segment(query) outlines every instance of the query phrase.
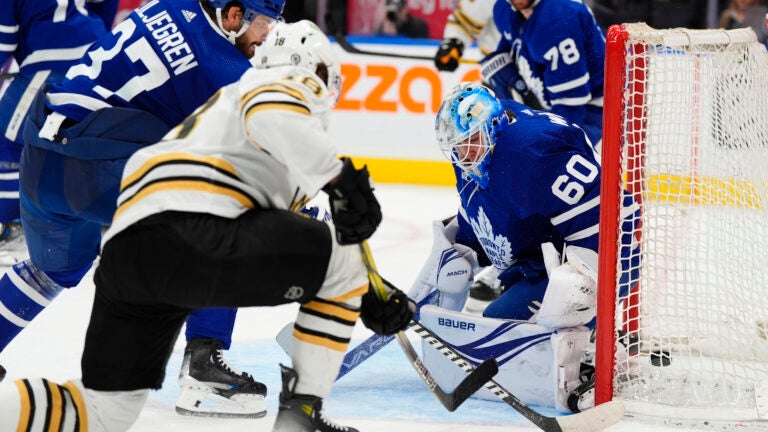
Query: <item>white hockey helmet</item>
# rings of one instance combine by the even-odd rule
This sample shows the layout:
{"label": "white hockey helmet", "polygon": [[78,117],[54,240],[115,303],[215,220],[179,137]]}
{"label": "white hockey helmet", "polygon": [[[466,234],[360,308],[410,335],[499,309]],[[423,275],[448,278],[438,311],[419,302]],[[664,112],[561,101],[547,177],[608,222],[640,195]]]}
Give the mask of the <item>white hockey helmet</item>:
{"label": "white hockey helmet", "polygon": [[295,23],[278,23],[270,32],[262,46],[259,53],[260,59],[255,62],[258,67],[273,67],[287,65],[300,66],[312,71],[325,82],[334,106],[340,97],[342,85],[340,61],[334,52],[330,42],[322,30],[309,20],[303,20]]}

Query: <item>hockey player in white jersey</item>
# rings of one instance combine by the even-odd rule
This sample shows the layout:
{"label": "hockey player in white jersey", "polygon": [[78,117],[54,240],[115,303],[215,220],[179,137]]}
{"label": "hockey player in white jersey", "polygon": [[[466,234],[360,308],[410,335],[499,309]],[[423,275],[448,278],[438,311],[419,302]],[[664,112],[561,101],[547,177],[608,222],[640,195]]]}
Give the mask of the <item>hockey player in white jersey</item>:
{"label": "hockey player in white jersey", "polygon": [[[367,273],[357,244],[373,235],[382,218],[366,167],[357,170],[349,159],[341,158],[324,125],[341,89],[339,62],[323,32],[309,21],[277,25],[264,45],[260,62],[267,70],[249,69],[239,81],[221,89],[159,143],[134,152],[126,165],[113,224],[104,236],[101,260],[95,274],[96,293],[82,360],[82,379],[59,385],[42,379],[26,379],[0,384],[0,430],[117,432],[127,430],[138,416],[150,390],[161,386],[167,360],[186,316],[194,308],[266,306],[295,302],[301,303],[294,329],[292,367],[281,366],[283,383],[274,432],[355,432],[353,428],[337,426],[322,415],[322,401],[330,392],[358,317],[372,330],[387,335],[405,328],[411,317],[411,304],[399,290],[385,303],[368,291]],[[328,193],[334,225],[300,215],[297,211],[322,189]],[[40,416],[28,409],[33,400],[36,412],[50,410],[51,416]]]}

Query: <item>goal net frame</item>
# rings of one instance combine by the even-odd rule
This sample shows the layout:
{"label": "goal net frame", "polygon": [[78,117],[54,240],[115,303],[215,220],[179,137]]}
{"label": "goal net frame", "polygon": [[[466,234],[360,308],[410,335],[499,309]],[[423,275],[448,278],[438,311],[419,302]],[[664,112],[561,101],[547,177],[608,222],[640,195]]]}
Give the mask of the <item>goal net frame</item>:
{"label": "goal net frame", "polygon": [[[629,192],[641,206],[641,215],[637,229],[632,234],[642,249],[647,226],[654,221],[647,220],[646,204],[659,199],[659,193],[685,193],[702,185],[685,184],[701,179],[669,175],[660,180],[657,172],[646,172],[646,153],[655,120],[649,120],[649,93],[663,87],[652,83],[654,62],[664,63],[657,57],[692,56],[692,80],[684,86],[692,93],[688,109],[691,113],[691,122],[682,127],[693,130],[681,144],[692,160],[697,160],[696,152],[706,151],[696,135],[706,128],[708,136],[712,133],[700,111],[707,110],[704,92],[709,81],[699,77],[698,62],[717,50],[742,49],[748,56],[759,52],[754,46],[761,47],[752,29],[722,30],[654,29],[643,23],[612,25],[607,33],[605,78],[599,258],[598,311],[596,334],[596,373],[595,404],[615,399],[623,401],[629,416],[670,424],[709,425],[757,424],[762,427],[768,417],[768,393],[762,389],[768,381],[762,373],[758,374],[750,395],[756,406],[688,406],[655,398],[653,394],[641,396],[624,393],[618,371],[617,351],[631,347],[625,354],[648,369],[648,363],[655,363],[649,372],[655,376],[642,378],[649,382],[665,374],[667,361],[679,361],[674,344],[687,344],[686,336],[655,339],[652,345],[644,334],[644,321],[653,305],[646,304],[651,284],[647,284],[641,268],[631,290],[617,294],[621,276],[621,197],[623,191]],[[713,194],[751,194],[747,206],[768,207],[768,197],[763,183],[757,190],[738,191],[741,184],[725,179],[726,185]],[[758,321],[755,333],[767,340],[768,325],[767,320],[763,329]],[[755,272],[768,272],[768,260],[763,258],[764,268],[755,268]],[[768,111],[754,114],[768,124]],[[723,205],[723,203],[699,202],[693,205]],[[730,200],[735,198],[717,196],[709,200]],[[768,286],[754,288],[764,291],[768,300]],[[766,368],[768,372],[768,341],[766,341]],[[768,153],[768,142],[762,144]],[[763,75],[768,75],[768,68],[764,68]]]}

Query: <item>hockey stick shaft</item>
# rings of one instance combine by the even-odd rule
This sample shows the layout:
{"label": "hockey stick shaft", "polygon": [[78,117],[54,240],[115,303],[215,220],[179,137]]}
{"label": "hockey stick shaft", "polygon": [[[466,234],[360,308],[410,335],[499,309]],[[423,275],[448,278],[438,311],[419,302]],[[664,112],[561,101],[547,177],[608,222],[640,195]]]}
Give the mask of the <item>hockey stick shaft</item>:
{"label": "hockey stick shaft", "polygon": [[0,81],[12,79],[18,75],[18,73],[0,73]]}
{"label": "hockey stick shaft", "polygon": [[[545,432],[589,432],[605,428],[623,419],[624,407],[619,401],[611,401],[597,406],[593,408],[576,414],[551,417],[540,414],[532,409],[493,379],[489,379],[483,386],[513,408]],[[417,334],[460,368],[466,372],[471,372],[474,368],[470,362],[461,354],[450,347],[450,345],[419,323],[415,322],[412,327]]]}
{"label": "hockey stick shaft", "polygon": [[[437,383],[430,373],[428,369],[419,358],[413,347],[403,331],[398,331],[396,337],[404,353],[426,386],[436,397],[447,410],[452,412],[481,387],[498,372],[498,365],[495,359],[488,359],[482,363],[475,369],[469,372],[467,376],[460,382],[452,392],[445,392]],[[378,273],[366,240],[360,244],[361,255],[367,269],[369,280],[375,293],[381,300],[386,301],[390,295],[384,281]]]}
{"label": "hockey stick shaft", "polygon": [[[424,56],[403,54],[379,52],[367,51],[359,49],[353,45],[346,39],[343,28],[337,26],[332,14],[326,13],[324,17],[329,34],[333,36],[335,40],[343,50],[349,53],[363,55],[371,55],[395,58],[410,59],[426,61],[433,61],[434,57]],[[480,63],[476,60],[464,59],[459,59],[459,63],[475,64],[475,65]]]}
{"label": "hockey stick shaft", "polygon": [[[394,58],[409,59],[428,61],[434,61],[433,57],[428,56],[404,54],[370,51],[360,49],[350,43],[343,34],[338,33],[333,37],[345,52],[361,55],[371,55]],[[476,65],[480,63],[477,60],[458,58],[459,63],[470,64]]]}

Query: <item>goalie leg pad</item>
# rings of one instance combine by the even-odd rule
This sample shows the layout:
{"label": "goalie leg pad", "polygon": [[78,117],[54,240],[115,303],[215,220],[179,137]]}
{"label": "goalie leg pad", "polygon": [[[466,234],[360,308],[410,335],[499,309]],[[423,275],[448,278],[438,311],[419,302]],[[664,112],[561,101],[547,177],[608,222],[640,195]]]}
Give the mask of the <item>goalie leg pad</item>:
{"label": "goalie leg pad", "polygon": [[452,244],[455,233],[450,224],[445,227],[442,221],[433,221],[433,244],[431,252],[409,292],[409,297],[418,302],[424,298],[437,288],[440,292],[439,301],[439,306],[452,310],[461,310],[466,300],[472,279],[473,272],[477,265],[477,259],[474,251],[467,247],[459,244]]}
{"label": "goalie leg pad", "polygon": [[[590,331],[585,327],[558,330],[554,332],[542,326],[525,321],[490,318],[450,311],[428,304],[421,309],[421,323],[477,365],[483,360],[492,356],[499,362],[499,371],[494,380],[527,404],[555,407],[568,412],[568,395],[581,384],[581,365],[589,339]],[[442,388],[453,388],[466,374],[424,340],[422,346],[425,365]],[[473,396],[481,399],[498,400],[491,392],[483,388]]]}
{"label": "goalie leg pad", "polygon": [[[527,404],[554,406],[555,372],[551,339],[552,331],[539,325],[522,321],[488,318],[446,310],[432,305],[428,305],[421,308],[421,323],[462,354],[476,365],[487,358],[495,357],[499,364],[499,372],[493,379]],[[453,388],[466,374],[448,359],[426,342],[422,342],[423,361],[441,388]],[[499,400],[489,391],[483,387],[473,397],[486,400]]]}

